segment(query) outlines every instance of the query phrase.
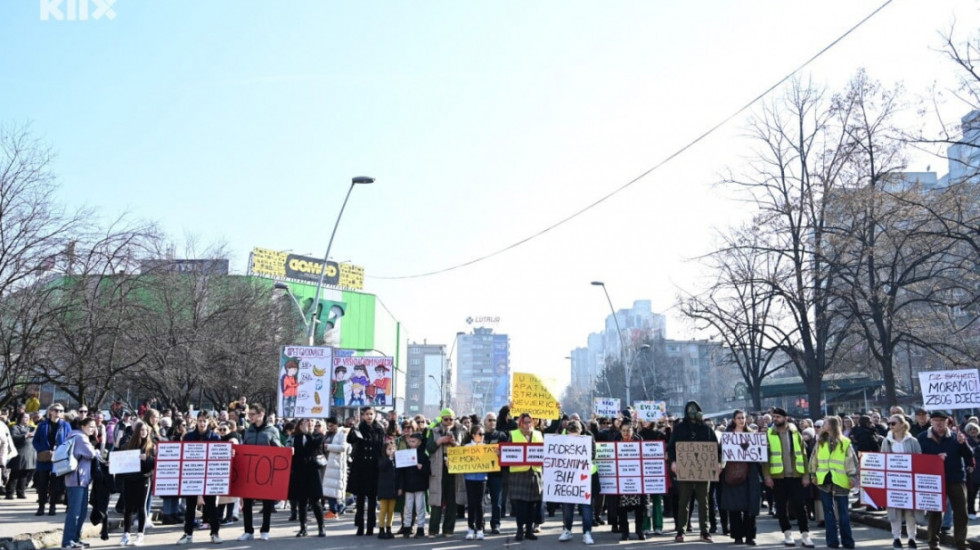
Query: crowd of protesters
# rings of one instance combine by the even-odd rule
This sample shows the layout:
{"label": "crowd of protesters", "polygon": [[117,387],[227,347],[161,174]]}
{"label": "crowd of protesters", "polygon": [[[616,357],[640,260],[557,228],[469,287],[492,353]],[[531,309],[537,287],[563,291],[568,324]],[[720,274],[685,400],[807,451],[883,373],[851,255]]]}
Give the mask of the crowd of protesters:
{"label": "crowd of protesters", "polygon": [[[756,545],[758,516],[765,510],[778,521],[785,546],[797,546],[794,524],[802,547],[816,547],[810,525],[822,530],[827,548],[855,548],[849,514],[856,493],[860,452],[923,453],[944,457],[947,513],[887,509],[894,548],[917,548],[916,526],[925,523],[929,548],[939,548],[940,536],[951,531],[957,549],[965,548],[968,520],[976,518],[980,470],[973,467],[980,456],[980,420],[970,416],[959,424],[945,412],[917,409],[912,419],[896,406],[883,417],[878,411],[818,419],[792,418],[780,407],[753,416],[740,410],[717,422],[705,418],[697,402],[687,402],[682,415],[644,423],[629,408],[613,418],[594,417],[587,421],[574,413],[550,422],[504,407],[494,414],[458,416],[448,407],[431,421],[423,416],[408,417],[364,406],[347,419],[284,419],[243,397],[222,410],[179,413],[149,401],[132,411],[116,403],[106,412],[53,403],[42,411],[35,399],[1,414],[0,452],[6,500],[26,499],[29,485],[37,491],[37,515],[56,515],[64,502],[63,548],[84,548],[80,530],[92,504],[92,522],[102,521],[102,538],[108,540],[107,510],[111,495],[118,494],[115,510],[124,516],[120,545],[143,545],[146,526],[151,523],[152,481],[157,445],[162,441],[226,441],[236,444],[283,446],[293,449],[288,503],[206,495],[160,498],[159,524],[184,524],[178,544],[192,544],[195,530],[208,529],[210,543],[221,543],[220,528],[243,520],[240,542],[256,538],[253,506],[260,506],[259,538],[269,540],[272,514],[281,506],[298,525],[297,537],[308,537],[308,515],[312,513],[320,537],[326,536],[325,522],[338,519],[353,505],[355,536],[453,537],[458,518],[466,517],[466,540],[478,540],[508,530],[516,541],[537,540],[542,522],[562,510],[561,542],[570,541],[577,508],[584,544],[594,544],[593,526],[606,525],[623,540],[664,535],[665,518],[673,518],[674,542],[683,542],[693,530],[691,518],[697,510],[697,540],[710,544],[719,532],[737,544]],[[515,442],[542,442],[546,433],[559,433],[596,441],[664,441],[672,479],[667,494],[602,495],[594,468],[591,503],[579,506],[544,502],[541,466],[504,467],[498,473],[450,474],[447,447]],[[676,480],[676,442],[716,442],[720,469],[714,483]],[[723,432],[765,432],[769,459],[764,462],[723,462],[720,441]],[[139,450],[140,471],[114,476],[108,475],[107,454],[116,449]],[[71,440],[78,465],[71,473],[58,477],[51,468],[54,451]],[[415,466],[396,469],[395,451],[415,450]],[[507,516],[514,517],[515,531],[502,524]]]}

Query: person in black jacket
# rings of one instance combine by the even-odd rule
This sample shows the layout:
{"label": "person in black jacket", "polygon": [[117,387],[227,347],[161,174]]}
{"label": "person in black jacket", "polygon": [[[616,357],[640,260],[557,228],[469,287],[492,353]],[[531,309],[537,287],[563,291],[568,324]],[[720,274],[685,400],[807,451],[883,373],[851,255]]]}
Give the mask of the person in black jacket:
{"label": "person in black jacket", "polygon": [[[399,474],[399,488],[404,495],[405,509],[405,517],[410,519],[414,510],[417,526],[415,538],[424,538],[424,527],[426,519],[425,510],[425,500],[428,489],[431,470],[429,458],[422,445],[424,440],[423,434],[417,432],[410,435],[408,442],[409,448],[417,451],[417,462],[416,467],[402,468]],[[406,539],[411,535],[410,530],[404,533]]]}
{"label": "person in black jacket", "polygon": [[[196,429],[183,435],[182,442],[220,442],[221,438],[215,431],[216,425],[214,420],[210,418],[207,412],[201,410],[196,420]],[[219,535],[220,525],[220,519],[217,508],[217,497],[213,495],[205,495],[200,495],[204,502],[203,517],[209,523],[211,543],[217,544],[223,542]],[[198,495],[185,495],[184,500],[185,507],[184,520],[184,533],[177,543],[181,545],[192,543],[198,499]],[[127,507],[129,502],[127,494]]]}
{"label": "person in black jacket", "polygon": [[317,455],[322,456],[323,437],[312,432],[310,419],[304,418],[298,421],[292,435],[292,446],[294,450],[291,469],[289,499],[298,502],[300,530],[296,536],[302,537],[307,535],[306,525],[308,508],[312,508],[318,527],[318,537],[325,537],[321,500],[323,495],[317,460]]}
{"label": "person in black jacket", "polygon": [[399,487],[399,473],[395,461],[395,442],[388,442],[383,444],[383,456],[379,459],[378,466],[379,472],[377,484],[377,495],[380,502],[380,509],[381,513],[378,538],[383,539],[395,538],[391,531],[391,525],[393,518],[396,501],[401,491]]}
{"label": "person in black jacket", "polygon": [[[347,442],[352,446],[350,476],[347,489],[356,496],[356,507],[354,523],[357,528],[356,536],[372,535],[376,522],[378,462],[382,455],[384,440],[384,429],[375,419],[375,409],[369,405],[360,408],[361,422],[348,433]],[[365,511],[367,512],[366,531],[365,530]]]}
{"label": "person in black jacket", "polygon": [[[948,414],[942,411],[933,411],[930,415],[931,427],[919,434],[918,438],[923,454],[939,455],[943,457],[947,498],[952,508],[954,529],[954,540],[956,548],[961,549],[967,548],[967,536],[968,520],[966,499],[967,495],[965,482],[967,469],[973,467],[973,454],[967,443],[965,435],[948,426]],[[928,543],[930,548],[939,548],[940,530],[943,519],[943,512],[928,511],[927,515],[928,525]]]}
{"label": "person in black jacket", "polygon": [[133,514],[137,514],[138,520],[138,530],[133,543],[138,546],[143,544],[144,534],[147,514],[145,504],[149,494],[152,476],[155,464],[156,446],[150,434],[149,427],[142,422],[137,422],[134,428],[134,434],[128,443],[127,450],[138,450],[140,454],[140,471],[121,475],[125,497],[125,511],[123,525],[123,534],[120,544],[124,546],[129,545]]}
{"label": "person in black jacket", "polygon": [[[685,406],[685,414],[684,419],[676,423],[667,445],[667,452],[672,473],[677,474],[676,457],[676,443],[693,442],[712,442],[718,444],[715,432],[703,422],[701,406],[695,401],[689,401]],[[700,535],[701,540],[705,542],[713,542],[707,528],[707,522],[709,515],[707,507],[707,495],[710,482],[706,481],[678,481],[678,506],[675,510],[675,523],[677,527],[675,542],[684,542],[684,531],[687,521],[687,504],[693,494],[697,500]],[[721,457],[720,445],[717,452],[719,462]]]}

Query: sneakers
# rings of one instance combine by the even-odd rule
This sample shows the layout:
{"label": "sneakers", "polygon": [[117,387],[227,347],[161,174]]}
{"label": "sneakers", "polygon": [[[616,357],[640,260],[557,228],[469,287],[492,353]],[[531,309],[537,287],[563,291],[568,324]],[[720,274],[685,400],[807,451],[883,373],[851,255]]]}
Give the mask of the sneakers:
{"label": "sneakers", "polygon": [[897,538],[893,540],[893,544],[892,547],[895,548],[899,549],[903,548],[903,545],[900,539]]}
{"label": "sneakers", "polygon": [[270,539],[270,533],[266,532],[262,532],[261,534],[260,532],[260,539],[264,541],[269,541]]}
{"label": "sneakers", "polygon": [[485,535],[483,530],[477,530],[476,535],[476,540],[483,540],[485,539]]}
{"label": "sneakers", "polygon": [[[178,545],[185,545],[190,544],[194,541],[192,535],[188,534],[185,533],[177,542]],[[249,540],[247,539],[239,539],[242,540]]]}
{"label": "sneakers", "polygon": [[680,543],[684,542],[684,534],[682,533],[677,533],[674,539],[675,544],[676,543]]}
{"label": "sneakers", "polygon": [[593,545],[594,541],[592,537],[591,532],[587,532],[583,534],[583,543],[587,545]]}
{"label": "sneakers", "polygon": [[139,532],[136,536],[134,542],[133,540],[133,545],[138,546],[142,546],[144,543],[144,534]]}
{"label": "sneakers", "polygon": [[123,546],[127,546],[131,544],[129,533],[124,533],[120,541],[120,545]]}
{"label": "sneakers", "polygon": [[661,529],[655,529],[653,533],[654,535],[658,536],[662,536],[664,533],[665,532]]}
{"label": "sneakers", "polygon": [[211,534],[210,539],[212,544],[220,544],[224,541],[220,538],[220,536],[216,534]]}
{"label": "sneakers", "polygon": [[784,531],[784,545],[790,547],[795,547],[796,543],[792,535],[792,531],[786,530],[788,531]]}
{"label": "sneakers", "polygon": [[465,535],[465,540],[474,540],[475,536],[475,531],[472,529],[468,529],[466,536]]}
{"label": "sneakers", "polygon": [[801,543],[803,547],[808,548],[814,548],[815,546],[814,542],[811,540],[809,532],[803,532],[801,535]]}
{"label": "sneakers", "polygon": [[254,539],[254,537],[252,533],[243,533],[243,534],[239,536],[237,540],[240,541],[250,541]]}
{"label": "sneakers", "polygon": [[564,530],[560,536],[558,540],[560,541],[558,542],[566,542],[572,540],[573,536],[571,531],[569,530]]}

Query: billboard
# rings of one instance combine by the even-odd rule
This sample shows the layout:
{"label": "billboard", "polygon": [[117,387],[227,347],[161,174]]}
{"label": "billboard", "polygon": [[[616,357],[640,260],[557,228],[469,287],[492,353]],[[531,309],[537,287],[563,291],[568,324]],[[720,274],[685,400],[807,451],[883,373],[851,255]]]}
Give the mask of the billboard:
{"label": "billboard", "polygon": [[222,275],[229,275],[229,260],[225,259],[149,259],[140,262],[140,272],[144,274],[156,272],[183,273]]}
{"label": "billboard", "polygon": [[277,413],[282,418],[306,417],[311,418],[326,418],[330,416],[326,389],[329,379],[333,360],[332,347],[285,346],[281,349],[277,391]]}
{"label": "billboard", "polygon": [[493,334],[491,357],[493,368],[493,378],[494,382],[491,398],[491,406],[487,410],[491,410],[496,411],[505,405],[509,404],[510,398],[509,342],[508,336],[503,334]]}
{"label": "billboard", "polygon": [[[250,256],[249,273],[257,276],[276,279],[283,279],[316,284],[319,280],[323,264],[321,259],[262,248],[254,247]],[[355,290],[363,289],[364,271],[363,267],[349,264],[328,261],[326,271],[324,275],[324,285]]]}

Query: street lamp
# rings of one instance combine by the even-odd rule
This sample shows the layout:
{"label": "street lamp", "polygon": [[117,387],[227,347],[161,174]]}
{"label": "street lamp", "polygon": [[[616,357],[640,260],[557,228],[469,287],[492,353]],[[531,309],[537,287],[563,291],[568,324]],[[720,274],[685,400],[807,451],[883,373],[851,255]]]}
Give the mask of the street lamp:
{"label": "street lamp", "polygon": [[[618,316],[612,303],[604,282],[600,281],[592,281],[590,285],[602,287],[606,297],[618,332],[621,345],[620,354],[620,361],[626,369],[624,355],[626,347],[625,340],[618,320]],[[627,368],[626,372],[627,382],[626,381],[627,407],[629,404],[629,372]]]}
{"label": "street lamp", "polygon": [[290,287],[285,283],[281,281],[276,281],[274,284],[274,289],[279,290],[285,290],[292,300],[296,307],[304,324],[304,327],[307,327],[309,323],[307,320],[305,315],[299,302],[295,296],[291,291]]}
{"label": "street lamp", "polygon": [[[652,347],[648,344],[644,344],[635,350],[631,359],[625,371],[626,387],[626,393],[627,407],[631,404],[630,398],[631,386],[631,376],[633,364],[640,352],[648,350]],[[643,390],[646,391],[645,385]]]}
{"label": "street lamp", "polygon": [[359,176],[353,178],[335,222],[335,225],[330,237],[321,268],[321,271],[315,292],[310,313],[310,318],[307,324],[307,329],[308,345],[313,347],[316,321],[315,316],[319,307],[319,299],[326,271],[331,248],[336,233],[343,213],[354,186],[360,184],[371,184],[375,182],[374,178],[363,176]]}
{"label": "street lamp", "polygon": [[435,384],[439,386],[440,394],[440,399],[439,404],[440,412],[444,407],[444,403],[443,399],[444,393],[442,385],[445,381],[436,380],[435,376],[430,374],[426,377],[432,380]]}

